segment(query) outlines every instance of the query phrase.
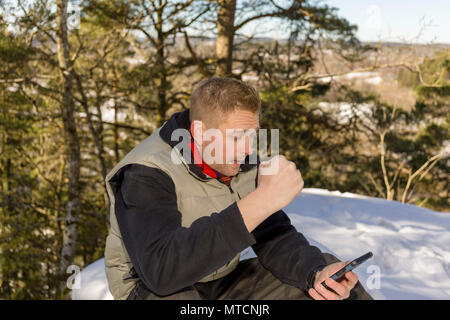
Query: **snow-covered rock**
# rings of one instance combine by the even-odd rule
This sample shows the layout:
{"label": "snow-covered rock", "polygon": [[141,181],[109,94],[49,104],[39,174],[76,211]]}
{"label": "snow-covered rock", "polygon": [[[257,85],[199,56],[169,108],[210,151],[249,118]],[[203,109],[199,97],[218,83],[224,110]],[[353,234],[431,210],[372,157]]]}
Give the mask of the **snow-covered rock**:
{"label": "snow-covered rock", "polygon": [[80,281],[79,285],[77,289],[72,289],[71,296],[73,300],[113,300],[113,297],[110,292],[108,288],[106,276],[105,271],[104,259],[100,259],[89,265],[81,271],[79,281]]}

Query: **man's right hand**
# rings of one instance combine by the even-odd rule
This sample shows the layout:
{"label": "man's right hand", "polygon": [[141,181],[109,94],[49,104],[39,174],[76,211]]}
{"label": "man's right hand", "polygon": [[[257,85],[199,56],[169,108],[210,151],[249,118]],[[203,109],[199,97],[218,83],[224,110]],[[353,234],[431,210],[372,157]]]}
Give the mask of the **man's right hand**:
{"label": "man's right hand", "polygon": [[[299,195],[303,188],[304,182],[301,174],[294,162],[288,160],[282,155],[278,155],[266,162],[262,162],[259,167],[258,178],[258,184],[257,188],[261,193],[261,200],[266,202],[272,212],[273,213],[283,208],[289,204]],[[277,170],[267,169],[271,166]],[[268,174],[263,174],[266,170]]]}
{"label": "man's right hand", "polygon": [[[287,160],[284,156],[280,155],[273,158],[267,162],[262,162],[259,167],[258,180],[258,185],[256,189],[245,197],[237,202],[238,207],[243,217],[244,222],[249,232],[253,231],[259,224],[272,214],[288,205],[302,190],[304,183],[300,172],[296,167],[295,163]],[[278,170],[268,170],[269,166],[274,166]],[[263,174],[266,170],[270,174]],[[272,162],[277,161],[277,163]]]}

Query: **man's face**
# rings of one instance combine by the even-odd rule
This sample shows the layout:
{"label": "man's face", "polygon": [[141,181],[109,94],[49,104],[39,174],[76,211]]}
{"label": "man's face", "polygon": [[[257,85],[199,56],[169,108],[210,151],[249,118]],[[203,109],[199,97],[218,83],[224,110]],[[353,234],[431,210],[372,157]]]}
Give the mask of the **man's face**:
{"label": "man's face", "polygon": [[[224,175],[231,176],[236,175],[239,171],[240,166],[244,161],[247,155],[251,154],[255,151],[252,147],[252,135],[255,140],[257,131],[259,128],[259,114],[244,110],[235,110],[234,112],[227,114],[221,122],[217,126],[208,128],[203,125],[202,157],[204,162],[206,162],[210,167]],[[222,143],[215,140],[222,137]],[[216,132],[208,129],[216,129]]]}

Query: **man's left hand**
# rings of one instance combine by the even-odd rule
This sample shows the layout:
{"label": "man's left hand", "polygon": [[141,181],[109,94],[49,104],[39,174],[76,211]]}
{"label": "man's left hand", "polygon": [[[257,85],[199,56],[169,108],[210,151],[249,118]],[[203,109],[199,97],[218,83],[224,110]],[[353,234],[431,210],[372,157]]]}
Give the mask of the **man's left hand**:
{"label": "man's left hand", "polygon": [[[351,262],[349,261],[347,262],[339,262],[331,264],[326,267],[316,274],[314,284],[314,288],[309,289],[308,293],[313,299],[318,300],[340,300],[348,298],[350,296],[350,292],[354,287],[357,283],[358,279],[357,275],[351,271],[345,273],[345,278],[339,282],[337,282],[329,277],[339,270]],[[336,292],[330,291],[320,284],[325,280],[326,285],[330,288]]]}

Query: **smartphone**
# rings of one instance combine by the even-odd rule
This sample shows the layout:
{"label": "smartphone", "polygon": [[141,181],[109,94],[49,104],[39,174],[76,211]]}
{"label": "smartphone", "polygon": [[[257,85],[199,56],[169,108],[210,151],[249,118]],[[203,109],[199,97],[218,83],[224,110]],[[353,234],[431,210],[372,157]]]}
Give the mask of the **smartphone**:
{"label": "smartphone", "polygon": [[[330,278],[338,282],[344,279],[345,275],[345,273],[351,271],[358,266],[373,256],[372,252],[369,252],[355,259],[344,267],[339,270],[331,276],[328,278]],[[321,284],[327,289],[334,292],[334,290],[328,287],[325,283],[325,281],[324,280]]]}

